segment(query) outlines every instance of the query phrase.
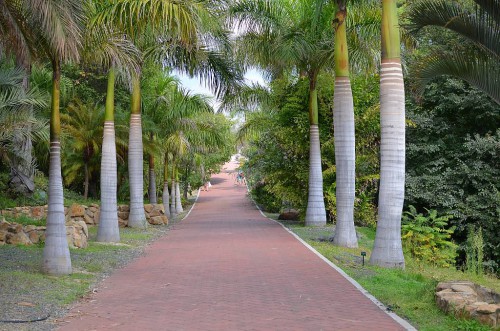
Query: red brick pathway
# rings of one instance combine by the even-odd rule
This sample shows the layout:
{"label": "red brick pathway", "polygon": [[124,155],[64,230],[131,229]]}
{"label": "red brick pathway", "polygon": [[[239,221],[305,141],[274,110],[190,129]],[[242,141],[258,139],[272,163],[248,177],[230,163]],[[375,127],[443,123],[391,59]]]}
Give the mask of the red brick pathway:
{"label": "red brick pathway", "polygon": [[212,177],[212,189],[208,192],[202,192],[191,214],[164,237],[158,240],[147,249],[147,254],[107,278],[90,300],[76,305],[61,324],[60,330],[311,330],[405,330],[336,271],[305,247],[278,224],[263,217],[247,197],[245,187],[234,185],[233,179],[226,172]]}

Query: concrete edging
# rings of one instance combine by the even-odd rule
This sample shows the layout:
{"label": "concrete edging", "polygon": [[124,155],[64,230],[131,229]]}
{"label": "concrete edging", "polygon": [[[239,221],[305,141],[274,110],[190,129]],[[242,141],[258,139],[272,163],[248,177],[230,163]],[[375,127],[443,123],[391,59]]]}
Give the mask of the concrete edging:
{"label": "concrete edging", "polygon": [[182,221],[188,217],[191,212],[194,208],[196,204],[200,194],[201,190],[199,188],[198,191],[197,195],[195,199],[195,201],[188,212],[179,222]]}

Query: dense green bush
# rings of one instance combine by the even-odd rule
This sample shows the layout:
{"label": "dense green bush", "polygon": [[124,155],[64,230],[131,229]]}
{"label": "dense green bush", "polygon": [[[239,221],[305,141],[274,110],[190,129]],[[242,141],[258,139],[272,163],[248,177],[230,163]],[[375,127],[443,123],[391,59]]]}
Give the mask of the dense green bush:
{"label": "dense green bush", "polygon": [[452,215],[445,215],[439,216],[436,210],[426,210],[427,214],[417,213],[416,207],[409,205],[409,211],[404,212],[402,222],[402,238],[404,248],[414,259],[427,262],[440,267],[449,267],[455,263],[456,251],[458,246],[451,241],[451,237],[456,227],[448,227],[448,222],[452,217]]}
{"label": "dense green bush", "polygon": [[[453,214],[451,224],[457,227],[452,238],[459,244],[465,243],[469,226],[482,227],[484,236],[484,260],[491,270],[500,271],[500,189],[500,106],[493,102],[482,93],[469,87],[466,83],[448,78],[442,78],[429,85],[419,103],[410,103],[408,109],[408,117],[411,124],[407,131],[407,162],[406,205],[414,205],[419,211],[424,208],[435,209],[441,214]],[[465,263],[465,252],[462,244],[459,253],[459,264]]]}

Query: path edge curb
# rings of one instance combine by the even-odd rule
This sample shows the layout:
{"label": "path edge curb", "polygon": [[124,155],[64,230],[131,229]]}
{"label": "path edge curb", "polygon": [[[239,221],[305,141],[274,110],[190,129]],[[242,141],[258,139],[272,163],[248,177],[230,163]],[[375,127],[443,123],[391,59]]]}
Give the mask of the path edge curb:
{"label": "path edge curb", "polygon": [[191,212],[194,208],[197,202],[200,195],[201,191],[202,190],[198,189],[198,192],[194,202],[187,214],[180,220],[178,221],[180,222],[184,220],[189,216]]}
{"label": "path edge curb", "polygon": [[[396,314],[396,313],[388,311],[388,308],[368,291],[361,286],[357,281],[352,278],[347,274],[339,267],[329,260],[301,238],[296,234],[281,223],[273,219],[266,216],[254,200],[248,195],[251,201],[252,201],[263,217],[272,221],[278,224],[302,244],[316,255],[344,277],[348,281],[353,285],[365,296],[371,301],[379,307],[380,309],[408,331],[416,331],[418,330],[407,321]],[[248,185],[247,188],[248,191]]]}

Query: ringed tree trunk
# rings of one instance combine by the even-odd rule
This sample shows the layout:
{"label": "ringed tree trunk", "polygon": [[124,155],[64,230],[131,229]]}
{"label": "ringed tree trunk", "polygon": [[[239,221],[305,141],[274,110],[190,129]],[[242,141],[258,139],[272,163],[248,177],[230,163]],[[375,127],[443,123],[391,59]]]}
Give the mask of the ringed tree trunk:
{"label": "ringed tree trunk", "polygon": [[61,131],[60,118],[60,86],[61,70],[59,60],[57,59],[52,61],[53,69],[53,76],[52,99],[50,125],[50,152],[49,175],[48,204],[48,208],[45,245],[43,252],[43,264],[42,268],[44,272],[53,275],[63,275],[70,274],[72,270],[70,255],[66,234],[63,190],[61,168],[61,156],[60,135]]}
{"label": "ringed tree trunk", "polygon": [[171,189],[170,195],[171,195],[170,209],[170,213],[172,217],[175,217],[177,214],[178,213],[176,207],[176,187],[175,168],[175,162],[173,162],[172,169]]}
{"label": "ringed tree trunk", "polygon": [[335,77],[334,100],[334,131],[335,153],[336,175],[336,195],[337,221],[333,243],[338,246],[347,247],[358,247],[356,232],[354,224],[355,175],[355,142],[354,119],[354,110],[352,93],[349,75],[348,53],[346,33],[346,21],[347,13],[344,1],[337,1],[339,9],[336,14],[335,29]]}
{"label": "ringed tree trunk", "polygon": [[103,136],[102,154],[101,163],[101,179],[100,183],[101,195],[101,205],[99,217],[99,222],[97,236],[97,241],[102,242],[119,242],[120,240],[118,216],[117,211],[118,207],[117,202],[117,172],[116,149],[115,139],[114,116],[114,97],[115,75],[115,68],[110,68],[108,75],[108,82],[106,99],[105,118]]}
{"label": "ringed tree trunk", "polygon": [[[156,185],[155,164],[154,156],[151,152],[151,154],[149,154],[149,188],[148,192],[149,200],[150,204],[157,204]],[[150,135],[150,140],[153,144],[154,138],[154,136],[152,132]]]}
{"label": "ringed tree trunk", "polygon": [[310,129],[310,147],[309,170],[309,181],[308,200],[306,212],[305,223],[308,226],[321,226],[326,224],[326,213],[323,195],[323,182],[321,162],[321,155],[318,122],[318,109],[316,83],[317,73],[313,72],[310,76],[310,94],[309,107]]}
{"label": "ringed tree trunk", "polygon": [[179,182],[178,177],[178,171],[176,171],[176,194],[175,198],[176,198],[175,202],[176,206],[176,212],[179,213],[183,212],[183,209],[181,201],[181,195]]}
{"label": "ringed tree trunk", "polygon": [[143,154],[142,131],[141,117],[140,94],[140,80],[137,76],[132,78],[133,87],[131,101],[131,116],[130,121],[129,144],[128,160],[130,189],[130,211],[128,223],[128,227],[139,228],[147,228],[147,223],[144,210],[143,189]]}
{"label": "ringed tree trunk", "polygon": [[380,78],[380,83],[381,159],[378,220],[374,247],[370,259],[371,264],[386,267],[404,268],[405,264],[401,240],[401,220],[404,197],[405,171],[405,104],[404,85],[400,57],[400,42],[396,0],[382,0],[382,62]]}
{"label": "ringed tree trunk", "polygon": [[162,200],[165,212],[165,214],[169,219],[170,217],[170,200],[168,184],[168,155],[169,154],[165,153],[164,174],[164,183],[163,187]]}

